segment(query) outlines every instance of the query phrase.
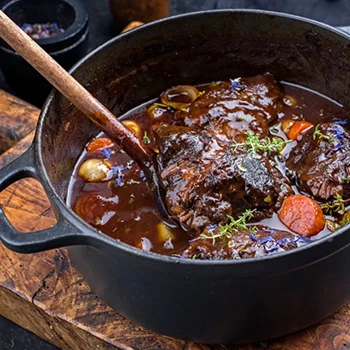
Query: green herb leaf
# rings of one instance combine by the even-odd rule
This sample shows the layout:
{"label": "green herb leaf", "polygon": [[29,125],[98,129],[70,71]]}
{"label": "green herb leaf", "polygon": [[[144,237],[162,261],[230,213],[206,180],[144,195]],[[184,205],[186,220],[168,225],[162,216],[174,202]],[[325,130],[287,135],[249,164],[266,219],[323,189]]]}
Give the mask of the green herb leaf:
{"label": "green herb leaf", "polygon": [[229,218],[229,223],[225,225],[219,225],[218,230],[218,232],[214,234],[213,230],[209,231],[210,235],[202,234],[200,236],[201,239],[212,239],[212,244],[214,245],[216,241],[217,238],[230,237],[235,232],[239,232],[248,228],[246,222],[253,217],[253,213],[255,212],[255,209],[252,210],[248,209],[245,212],[236,219],[229,215],[227,215],[228,220]]}
{"label": "green herb leaf", "polygon": [[341,212],[339,213],[343,214],[345,212],[345,208],[350,199],[344,200],[340,194],[336,194],[333,200],[328,202],[321,205],[321,207],[324,211],[326,214],[330,214],[330,215]]}
{"label": "green herb leaf", "polygon": [[324,139],[325,140],[330,143],[334,142],[333,141],[333,137],[332,136],[328,136],[324,134],[319,130],[320,124],[317,124],[314,131],[313,136],[313,140],[317,140],[317,138],[319,142],[320,141]]}
{"label": "green herb leaf", "polygon": [[345,216],[339,223],[338,229],[339,228],[346,226],[346,225],[350,224],[350,218],[349,216]]}
{"label": "green herb leaf", "polygon": [[168,105],[160,103],[159,103],[155,103],[152,105],[164,108],[168,108],[175,109],[177,108],[175,106],[171,104],[166,104]]}
{"label": "green herb leaf", "polygon": [[146,131],[145,130],[143,138],[143,142],[146,144],[150,144],[151,142],[151,141],[148,136]]}
{"label": "green herb leaf", "polygon": [[273,153],[280,154],[286,144],[292,142],[292,140],[284,140],[280,138],[272,137],[274,138],[267,137],[259,139],[259,137],[249,130],[247,133],[246,131],[247,139],[243,142],[238,144],[235,140],[232,145],[235,149],[235,150],[240,147],[247,147],[250,154],[259,153],[259,152],[266,153],[270,155]]}

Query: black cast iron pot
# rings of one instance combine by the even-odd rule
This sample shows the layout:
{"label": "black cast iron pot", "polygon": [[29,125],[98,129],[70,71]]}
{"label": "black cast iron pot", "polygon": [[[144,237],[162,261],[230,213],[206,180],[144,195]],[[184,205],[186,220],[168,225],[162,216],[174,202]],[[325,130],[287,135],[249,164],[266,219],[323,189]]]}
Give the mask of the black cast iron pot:
{"label": "black cast iron pot", "polygon": [[[50,229],[29,234],[22,234],[14,230],[1,211],[0,236],[4,244],[15,251],[27,253],[67,246],[72,259],[93,290],[113,308],[132,321],[166,335],[203,342],[217,343],[250,342],[281,336],[304,328],[326,317],[350,300],[350,230],[343,229],[307,246],[292,251],[261,258],[237,261],[209,261],[185,260],[142,251],[110,238],[86,224],[65,205],[68,183],[77,159],[87,141],[99,131],[65,99],[58,92],[53,92],[48,99],[42,112],[34,143],[24,155],[0,171],[0,191],[18,179],[29,176],[40,179],[57,213],[58,224]],[[240,76],[249,76],[268,71],[274,74],[277,79],[297,83],[329,96],[350,109],[350,100],[348,96],[350,80],[350,36],[334,28],[312,21],[288,15],[257,11],[214,11],[179,16],[144,26],[110,41],[89,55],[75,67],[72,74],[116,114],[120,115],[135,106],[157,96],[170,86],[181,84],[198,84]]]}
{"label": "black cast iron pot", "polygon": [[[87,11],[83,3],[79,0],[8,0],[1,8],[17,25],[40,23],[55,22],[66,31],[53,37],[47,38],[37,39],[36,42],[66,69],[70,69],[75,63],[87,53],[88,47],[88,41],[89,23]],[[0,39],[0,67],[9,86],[15,93],[19,97],[40,107],[42,106],[47,96],[52,88],[50,84],[20,56],[9,47],[4,41]]]}

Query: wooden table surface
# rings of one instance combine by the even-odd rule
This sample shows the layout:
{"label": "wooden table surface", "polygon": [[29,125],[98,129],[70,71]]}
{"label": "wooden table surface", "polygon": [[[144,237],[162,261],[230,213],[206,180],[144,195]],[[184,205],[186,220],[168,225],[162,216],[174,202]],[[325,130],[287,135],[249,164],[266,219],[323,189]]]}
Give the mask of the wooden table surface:
{"label": "wooden table surface", "polygon": [[[119,315],[96,297],[71,263],[65,249],[53,250],[37,254],[23,255],[12,252],[0,244],[0,314],[62,349],[133,349],[152,350],[157,349],[170,350],[214,350],[225,349],[229,350],[286,349],[300,349],[304,350],[319,349],[350,349],[350,304],[345,306],[336,313],[319,324],[304,331],[280,339],[253,345],[231,346],[196,344],[159,335],[136,325]],[[38,182],[32,179],[24,179],[10,186],[0,194],[0,202],[12,224],[20,231],[27,232],[48,228],[55,223],[50,204]],[[23,130],[23,124],[28,126],[28,130],[35,124],[39,110],[5,93],[0,90],[0,121],[8,120],[7,126],[12,130]],[[0,157],[0,168],[22,153],[30,145],[34,133],[30,133]],[[24,134],[15,135],[14,139],[18,140]],[[15,129],[21,124],[22,128]]]}

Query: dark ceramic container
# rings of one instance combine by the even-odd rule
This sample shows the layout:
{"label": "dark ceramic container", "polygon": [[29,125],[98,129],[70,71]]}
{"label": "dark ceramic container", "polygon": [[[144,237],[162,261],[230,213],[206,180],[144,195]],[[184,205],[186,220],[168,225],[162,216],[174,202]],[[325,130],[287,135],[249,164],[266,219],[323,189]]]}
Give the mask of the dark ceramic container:
{"label": "dark ceramic container", "polygon": [[[350,230],[346,227],[306,246],[291,251],[259,258],[236,261],[206,261],[179,259],[143,251],[113,239],[94,229],[84,222],[65,204],[68,183],[75,164],[85,145],[99,130],[56,91],[48,98],[41,114],[34,143],[25,154],[0,171],[0,190],[22,177],[31,176],[40,179],[51,201],[59,223],[51,229],[23,235],[14,229],[0,210],[0,238],[7,247],[16,251],[27,253],[67,246],[71,258],[93,290],[113,308],[134,322],[169,336],[209,343],[255,342],[295,332],[322,320],[350,300]],[[350,109],[350,36],[342,31],[311,20],[272,12],[227,10],[189,14],[162,20],[136,29],[110,41],[90,54],[73,69],[73,75],[116,114],[120,115],[143,102],[155,97],[170,86],[182,84],[198,84],[240,76],[248,76],[269,71],[278,79],[302,85],[329,96]]]}
{"label": "dark ceramic container", "polygon": [[[18,24],[31,23],[29,24],[40,23],[55,22],[66,31],[53,37],[36,40],[38,44],[66,69],[70,68],[81,58],[86,54],[88,47],[88,14],[82,2],[78,0],[12,0],[5,3],[1,9],[12,19]],[[52,88],[49,83],[3,41],[0,39],[0,65],[8,85],[13,90],[16,95],[29,102],[41,107]]]}

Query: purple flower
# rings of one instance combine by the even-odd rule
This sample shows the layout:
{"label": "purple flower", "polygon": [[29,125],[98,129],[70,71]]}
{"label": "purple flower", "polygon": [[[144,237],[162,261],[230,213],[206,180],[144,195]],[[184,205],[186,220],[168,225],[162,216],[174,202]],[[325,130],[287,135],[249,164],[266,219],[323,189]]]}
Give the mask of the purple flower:
{"label": "purple flower", "polygon": [[336,146],[331,149],[331,150],[336,151],[342,148],[344,148],[344,145],[340,144],[337,144]]}
{"label": "purple flower", "polygon": [[115,166],[111,169],[113,173],[113,175],[117,175],[117,185],[120,187],[124,185],[123,179],[124,175],[123,172],[126,168],[125,166],[121,165],[117,166]]}
{"label": "purple flower", "polygon": [[271,236],[265,236],[267,237],[263,237],[260,241],[261,244],[264,244],[268,242],[273,242],[276,240]]}
{"label": "purple flower", "polygon": [[287,244],[287,245],[291,245],[296,244],[299,240],[299,238],[297,238],[297,239],[289,241]]}
{"label": "purple flower", "polygon": [[119,166],[115,166],[111,168],[111,169],[113,173],[113,175],[115,175],[125,170],[125,166],[121,165],[117,165]]}
{"label": "purple flower", "polygon": [[312,241],[311,239],[305,236],[300,236],[294,240],[289,241],[287,244],[290,245],[295,244],[299,242],[304,243],[311,243]]}
{"label": "purple flower", "polygon": [[145,181],[146,179],[146,177],[143,171],[140,171],[140,177],[142,181]]}
{"label": "purple flower", "polygon": [[231,86],[233,90],[238,90],[238,91],[242,89],[242,86],[240,84],[240,79],[242,78],[237,78],[233,80],[231,78]]}
{"label": "purple flower", "polygon": [[281,247],[286,245],[287,243],[287,238],[284,238],[279,240],[275,243],[279,246],[281,246]]}
{"label": "purple flower", "polygon": [[276,251],[279,249],[279,246],[275,246],[269,249],[266,249],[266,252],[269,253]]}
{"label": "purple flower", "polygon": [[259,240],[253,235],[255,234],[249,233],[249,235],[251,239],[253,242],[257,242]]}
{"label": "purple flower", "polygon": [[212,231],[216,229],[217,227],[217,225],[213,224],[214,225],[210,225],[209,224],[208,229]]}
{"label": "purple flower", "polygon": [[110,148],[105,148],[100,151],[101,153],[104,157],[104,158],[108,160],[109,159],[110,159],[112,153],[112,149]]}
{"label": "purple flower", "polygon": [[337,121],[332,124],[339,125],[345,125],[349,122],[346,120],[342,120],[344,121]]}
{"label": "purple flower", "polygon": [[299,242],[300,241],[303,243],[310,243],[313,241],[308,237],[304,236],[300,236],[299,238]]}
{"label": "purple flower", "polygon": [[344,131],[342,127],[337,124],[333,123],[333,130],[336,134],[336,136],[338,139],[342,139],[344,136]]}
{"label": "purple flower", "polygon": [[264,231],[270,233],[276,233],[276,230],[275,229],[271,229],[265,228]]}

